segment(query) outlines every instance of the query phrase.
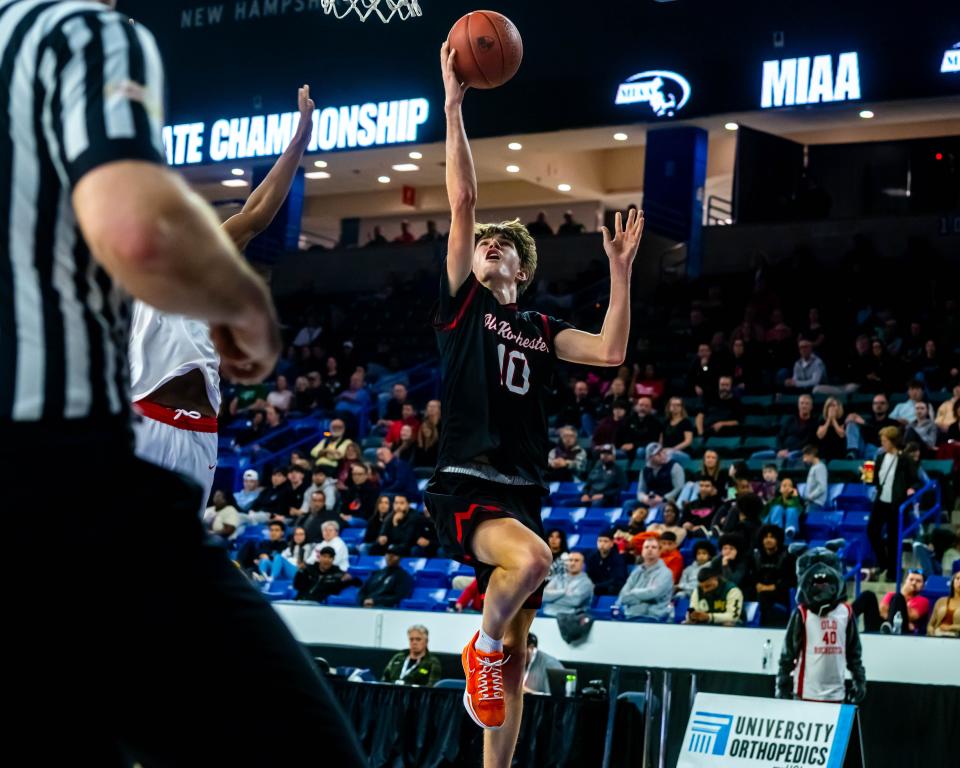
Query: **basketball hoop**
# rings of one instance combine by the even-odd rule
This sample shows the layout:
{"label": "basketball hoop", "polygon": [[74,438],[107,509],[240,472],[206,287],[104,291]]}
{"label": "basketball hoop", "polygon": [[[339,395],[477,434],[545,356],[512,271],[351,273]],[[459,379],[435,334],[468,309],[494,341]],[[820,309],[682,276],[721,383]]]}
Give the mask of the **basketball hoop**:
{"label": "basketball hoop", "polygon": [[412,17],[420,17],[422,13],[418,0],[321,0],[321,6],[325,14],[330,15],[331,13],[338,19],[343,19],[354,11],[361,21],[366,21],[369,16],[374,13],[380,18],[382,22],[387,23],[395,16],[404,21]]}

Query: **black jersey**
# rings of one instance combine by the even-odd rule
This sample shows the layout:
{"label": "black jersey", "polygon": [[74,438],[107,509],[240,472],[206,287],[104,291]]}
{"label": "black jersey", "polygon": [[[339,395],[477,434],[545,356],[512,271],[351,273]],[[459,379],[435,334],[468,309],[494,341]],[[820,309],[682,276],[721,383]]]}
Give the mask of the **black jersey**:
{"label": "black jersey", "polygon": [[518,476],[543,487],[548,451],[546,402],[557,363],[554,340],[558,333],[573,326],[537,312],[518,311],[516,305],[502,305],[471,273],[454,297],[450,296],[446,264],[441,267],[440,301],[434,320],[441,355],[443,422],[437,467],[456,466],[483,457],[503,474]]}

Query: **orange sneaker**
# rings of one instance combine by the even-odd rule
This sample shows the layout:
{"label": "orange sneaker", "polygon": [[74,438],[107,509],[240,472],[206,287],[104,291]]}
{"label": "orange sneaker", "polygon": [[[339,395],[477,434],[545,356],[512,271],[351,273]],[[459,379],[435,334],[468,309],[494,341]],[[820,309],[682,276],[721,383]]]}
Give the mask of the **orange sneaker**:
{"label": "orange sneaker", "polygon": [[502,652],[486,653],[476,650],[475,643],[479,636],[478,631],[462,651],[462,663],[466,681],[466,687],[463,700],[465,709],[476,724],[484,729],[497,730],[503,725],[505,718],[505,701],[503,683],[503,667],[507,661]]}

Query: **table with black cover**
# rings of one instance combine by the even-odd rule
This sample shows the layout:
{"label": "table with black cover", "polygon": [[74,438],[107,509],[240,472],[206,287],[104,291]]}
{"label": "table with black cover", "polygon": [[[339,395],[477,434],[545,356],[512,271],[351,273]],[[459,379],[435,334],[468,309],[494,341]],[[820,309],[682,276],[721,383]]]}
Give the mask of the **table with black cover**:
{"label": "table with black cover", "polygon": [[[353,724],[369,759],[369,768],[440,768],[481,765],[482,731],[471,721],[462,704],[463,691],[376,683],[351,682],[334,676],[329,681],[347,716]],[[607,713],[607,700],[526,695],[524,702],[524,714],[513,765],[529,768],[572,766],[591,768],[601,766]]]}

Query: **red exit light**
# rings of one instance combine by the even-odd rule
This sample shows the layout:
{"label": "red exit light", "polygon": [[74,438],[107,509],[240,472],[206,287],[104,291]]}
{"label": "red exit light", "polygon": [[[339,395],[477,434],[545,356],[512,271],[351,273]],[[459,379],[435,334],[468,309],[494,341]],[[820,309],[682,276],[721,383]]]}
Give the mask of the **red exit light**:
{"label": "red exit light", "polygon": [[935,159],[940,162],[943,158],[943,154],[939,152],[938,151],[935,155]]}

